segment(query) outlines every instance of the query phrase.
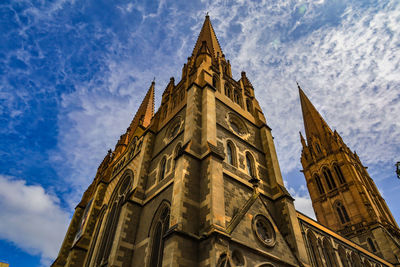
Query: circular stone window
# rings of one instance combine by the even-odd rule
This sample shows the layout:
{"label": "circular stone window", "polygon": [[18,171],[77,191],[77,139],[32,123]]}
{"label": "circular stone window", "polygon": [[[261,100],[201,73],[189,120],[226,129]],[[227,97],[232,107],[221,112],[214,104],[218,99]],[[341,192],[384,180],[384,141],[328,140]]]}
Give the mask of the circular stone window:
{"label": "circular stone window", "polygon": [[261,215],[257,215],[253,220],[253,230],[258,239],[265,245],[269,247],[273,247],[275,244],[276,240],[276,236],[275,232],[271,223],[265,216]]}
{"label": "circular stone window", "polygon": [[227,117],[227,122],[231,130],[242,137],[246,137],[248,133],[247,128],[245,124],[242,120],[232,113],[229,113]]}
{"label": "circular stone window", "polygon": [[172,124],[168,131],[167,138],[170,139],[174,138],[178,133],[181,128],[182,122],[181,118],[179,116]]}

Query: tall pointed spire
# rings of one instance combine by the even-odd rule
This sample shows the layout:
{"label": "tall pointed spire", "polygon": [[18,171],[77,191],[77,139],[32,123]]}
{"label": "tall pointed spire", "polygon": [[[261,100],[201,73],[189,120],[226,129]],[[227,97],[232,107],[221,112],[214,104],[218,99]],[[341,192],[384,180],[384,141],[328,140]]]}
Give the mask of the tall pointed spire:
{"label": "tall pointed spire", "polygon": [[307,140],[309,140],[314,135],[318,136],[322,139],[326,139],[324,138],[326,131],[327,131],[333,134],[332,130],[330,128],[323,118],[305,94],[299,85],[298,86],[299,92],[302,111],[305,131]]}
{"label": "tall pointed spire", "polygon": [[207,47],[210,51],[213,57],[216,58],[218,53],[221,57],[222,55],[222,50],[219,44],[218,40],[216,36],[209,17],[207,13],[200,33],[198,37],[197,41],[192,54],[194,56],[196,56],[201,48],[201,47],[205,45],[203,43],[205,42]]}
{"label": "tall pointed spire", "polygon": [[149,89],[141,104],[130,125],[130,133],[132,133],[133,134],[135,129],[140,125],[144,126],[142,127],[146,127],[149,125],[154,114],[154,88],[155,84],[154,79]]}

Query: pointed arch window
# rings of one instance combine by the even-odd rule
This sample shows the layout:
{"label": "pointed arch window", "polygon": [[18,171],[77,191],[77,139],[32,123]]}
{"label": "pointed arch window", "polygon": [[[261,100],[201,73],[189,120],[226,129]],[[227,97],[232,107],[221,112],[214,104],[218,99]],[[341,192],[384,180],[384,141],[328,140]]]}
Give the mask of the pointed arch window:
{"label": "pointed arch window", "polygon": [[111,207],[110,211],[108,215],[98,253],[96,259],[96,266],[107,266],[109,257],[112,247],[116,232],[116,229],[119,222],[122,206],[123,203],[128,192],[133,179],[133,172],[129,170],[122,176],[121,181],[114,191],[111,198],[112,200],[110,205]]}
{"label": "pointed arch window", "polygon": [[240,92],[236,90],[234,90],[234,102],[240,105],[241,105],[241,99]]}
{"label": "pointed arch window", "polygon": [[323,170],[323,174],[325,179],[328,186],[328,189],[331,190],[335,188],[336,188],[336,184],[334,180],[330,170],[328,168],[324,168]]}
{"label": "pointed arch window", "polygon": [[350,221],[350,219],[346,210],[343,204],[339,201],[337,203],[336,201],[335,208],[337,213],[339,217],[342,224],[346,223]]}
{"label": "pointed arch window", "polygon": [[227,84],[225,84],[224,87],[225,95],[230,98],[231,98],[231,89],[229,85]]}
{"label": "pointed arch window", "polygon": [[318,244],[317,239],[311,230],[310,229],[307,233],[307,238],[309,242],[310,248],[311,258],[314,263],[313,266],[323,266],[320,254],[318,247]]}
{"label": "pointed arch window", "polygon": [[236,166],[236,150],[234,144],[232,142],[228,141],[227,144],[227,160],[230,165],[235,166]]}
{"label": "pointed arch window", "polygon": [[328,240],[326,237],[323,241],[323,245],[324,249],[323,249],[326,265],[329,267],[335,267],[338,265],[336,261],[335,253],[333,249],[332,245]]}
{"label": "pointed arch window", "polygon": [[337,164],[334,164],[333,167],[336,174],[339,180],[340,184],[344,184],[345,182],[345,180],[342,172],[340,168]]}
{"label": "pointed arch window", "polygon": [[170,210],[168,206],[166,206],[161,208],[161,211],[160,215],[156,215],[157,217],[154,223],[154,227],[152,231],[151,248],[150,262],[149,267],[162,267],[163,254],[164,246],[164,236],[169,226]]}
{"label": "pointed arch window", "polygon": [[255,177],[254,162],[254,160],[252,156],[248,151],[246,154],[246,164],[248,175],[252,177]]}
{"label": "pointed arch window", "polygon": [[318,190],[320,194],[324,194],[325,192],[321,181],[319,176],[316,174],[314,177],[315,181],[317,185]]}
{"label": "pointed arch window", "polygon": [[251,113],[252,111],[252,106],[251,101],[248,97],[246,100],[246,105],[247,111]]}
{"label": "pointed arch window", "polygon": [[100,216],[99,214],[98,219],[99,217],[95,231],[93,236],[88,254],[86,261],[85,267],[89,267],[90,266],[92,261],[93,261],[93,256],[96,246],[99,242],[98,238],[101,226],[102,226],[102,224],[105,212],[105,205],[100,212]]}
{"label": "pointed arch window", "polygon": [[163,157],[163,158],[160,163],[160,167],[159,178],[160,181],[164,179],[165,178],[166,170],[166,157]]}

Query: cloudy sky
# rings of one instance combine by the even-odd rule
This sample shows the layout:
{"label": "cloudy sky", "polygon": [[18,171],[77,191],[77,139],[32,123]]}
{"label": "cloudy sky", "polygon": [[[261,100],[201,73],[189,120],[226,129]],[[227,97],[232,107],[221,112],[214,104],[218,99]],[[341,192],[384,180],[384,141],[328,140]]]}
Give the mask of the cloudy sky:
{"label": "cloudy sky", "polygon": [[15,266],[45,266],[50,264],[56,256],[75,206],[95,174],[97,167],[109,148],[113,148],[120,135],[125,131],[154,77],[156,77],[156,101],[159,106],[162,92],[172,75],[179,81],[182,66],[191,53],[206,13],[208,11],[225,55],[231,62],[234,76],[237,80],[244,69],[255,87],[255,92],[272,129],[282,172],[298,209],[312,216],[312,209],[299,162],[300,152],[299,132],[303,127],[296,79],[331,127],[337,129],[347,144],[357,152],[381,191],[396,219],[400,223],[399,189],[400,181],[395,176],[394,165],[400,158],[400,4],[399,0],[385,1],[350,0],[308,1],[304,0],[232,1],[192,1],[68,0],[8,0],[0,2],[0,260]]}

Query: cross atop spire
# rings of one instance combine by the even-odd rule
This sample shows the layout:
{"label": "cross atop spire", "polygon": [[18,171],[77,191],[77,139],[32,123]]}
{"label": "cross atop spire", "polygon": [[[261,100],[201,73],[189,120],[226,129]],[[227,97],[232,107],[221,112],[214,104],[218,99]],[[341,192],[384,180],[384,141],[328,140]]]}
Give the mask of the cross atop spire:
{"label": "cross atop spire", "polygon": [[193,56],[196,56],[203,45],[204,41],[205,42],[213,57],[214,59],[215,57],[216,59],[218,52],[221,57],[222,55],[222,50],[220,46],[211,23],[208,13],[207,13],[206,17],[196,43],[196,44],[192,53]]}
{"label": "cross atop spire", "polygon": [[325,135],[326,131],[327,131],[333,134],[332,130],[330,128],[323,118],[305,94],[299,85],[298,86],[299,92],[302,111],[305,131],[307,140],[309,140],[314,135],[318,136],[322,139],[325,139]]}

